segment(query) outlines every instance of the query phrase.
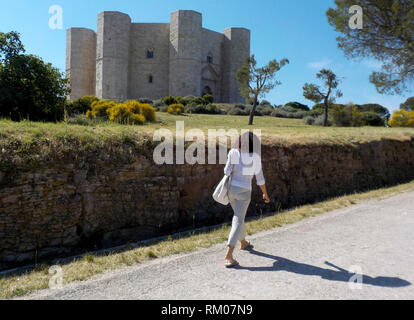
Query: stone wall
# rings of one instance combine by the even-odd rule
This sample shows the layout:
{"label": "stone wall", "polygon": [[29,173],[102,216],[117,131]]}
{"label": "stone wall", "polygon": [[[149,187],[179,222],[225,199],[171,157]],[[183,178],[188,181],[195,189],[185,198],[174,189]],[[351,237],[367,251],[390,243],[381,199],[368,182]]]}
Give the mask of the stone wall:
{"label": "stone wall", "polygon": [[[152,156],[146,156],[129,145],[124,144],[121,155],[108,149],[81,155],[69,153],[58,160],[46,161],[34,170],[15,170],[11,172],[0,172],[0,267],[5,268],[33,261],[36,255],[38,259],[73,253],[82,248],[90,250],[174,232],[179,230],[214,224],[231,220],[231,209],[215,203],[211,197],[213,189],[223,175],[223,165],[172,165],[158,166],[153,163]],[[248,215],[254,215],[264,211],[275,211],[275,207],[287,208],[344,194],[404,182],[414,178],[414,138],[406,141],[384,140],[345,146],[323,145],[264,145],[262,150],[264,170],[270,195],[276,202],[269,207],[261,202],[259,190],[255,188]]]}

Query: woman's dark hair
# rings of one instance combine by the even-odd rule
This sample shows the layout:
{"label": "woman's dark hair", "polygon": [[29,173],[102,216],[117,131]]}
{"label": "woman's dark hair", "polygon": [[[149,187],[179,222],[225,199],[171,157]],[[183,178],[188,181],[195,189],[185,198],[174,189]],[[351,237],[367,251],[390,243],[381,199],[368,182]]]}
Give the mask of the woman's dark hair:
{"label": "woman's dark hair", "polygon": [[[246,152],[247,151],[251,154],[255,152],[254,147],[255,145],[260,148],[260,139],[254,134],[250,131],[251,132],[246,132],[239,136],[238,140],[237,140],[233,146],[234,150],[235,149],[241,150]],[[248,150],[244,150],[242,145],[243,141],[246,141],[246,142],[243,142],[246,144],[245,148],[247,149],[247,140],[248,138]]]}

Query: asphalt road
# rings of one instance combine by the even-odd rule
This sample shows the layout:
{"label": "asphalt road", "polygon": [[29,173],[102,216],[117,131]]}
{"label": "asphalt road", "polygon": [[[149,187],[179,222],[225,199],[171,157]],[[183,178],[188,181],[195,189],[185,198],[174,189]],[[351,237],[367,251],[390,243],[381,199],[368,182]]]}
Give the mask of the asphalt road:
{"label": "asphalt road", "polygon": [[190,254],[179,255],[109,272],[84,282],[68,284],[63,289],[47,290],[36,293],[26,298],[33,299],[176,299],[180,300],[195,299],[414,299],[414,192],[401,194],[384,200],[373,200],[344,209],[338,210],[288,226],[261,233],[250,238],[255,247],[253,252],[237,252],[236,257],[241,265],[236,269],[224,269],[225,243]]}

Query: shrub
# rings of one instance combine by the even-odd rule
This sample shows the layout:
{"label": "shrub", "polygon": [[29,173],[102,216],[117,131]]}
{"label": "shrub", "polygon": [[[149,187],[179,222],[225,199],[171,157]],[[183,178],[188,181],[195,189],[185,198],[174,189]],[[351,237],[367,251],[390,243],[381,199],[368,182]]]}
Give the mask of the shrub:
{"label": "shrub", "polygon": [[404,109],[400,109],[395,111],[394,112],[391,119],[389,121],[389,125],[392,127],[414,127],[414,111],[408,111]]}
{"label": "shrub", "polygon": [[311,116],[307,116],[303,118],[304,123],[308,125],[313,125],[315,122],[315,117]]}
{"label": "shrub", "polygon": [[373,112],[377,114],[382,118],[389,117],[390,115],[389,110],[386,108],[378,104],[366,104],[362,105],[357,105],[359,111],[362,112]]}
{"label": "shrub", "polygon": [[185,107],[185,111],[186,113],[201,114],[221,114],[221,110],[215,105],[211,104],[206,105],[196,105],[190,104]]}
{"label": "shrub", "polygon": [[108,109],[112,108],[113,107],[117,105],[114,101],[104,100],[99,100],[94,102],[93,102],[91,106],[91,110],[86,111],[86,116],[89,118],[93,118],[100,117],[107,118],[108,116]]}
{"label": "shrub", "polygon": [[233,116],[247,116],[248,114],[249,113],[244,110],[238,108],[232,107],[234,108],[230,108],[227,112],[228,115]]}
{"label": "shrub", "polygon": [[194,98],[196,98],[195,96],[189,95],[190,96],[186,96],[181,99],[181,104],[186,105],[190,104]]}
{"label": "shrub", "polygon": [[[263,114],[261,112],[259,107],[256,107],[256,109],[254,115],[257,116],[263,116]],[[251,111],[252,111],[253,107],[254,106],[246,106],[245,112],[246,111],[249,116]]]}
{"label": "shrub", "polygon": [[208,105],[213,103],[214,101],[214,97],[210,94],[207,94],[203,95],[202,99],[204,100],[204,104]]}
{"label": "shrub", "polygon": [[260,106],[264,106],[262,107],[268,106],[272,106],[270,102],[266,100],[262,100],[260,103]]}
{"label": "shrub", "polygon": [[375,112],[371,112],[362,112],[362,115],[361,120],[363,124],[363,125],[370,126],[385,126],[385,120],[380,115]]}
{"label": "shrub", "polygon": [[125,105],[129,107],[133,113],[143,115],[145,119],[145,121],[149,121],[151,122],[156,120],[155,110],[152,106],[148,104],[144,104],[137,101],[131,100],[132,101],[127,101],[126,100]]}
{"label": "shrub", "polygon": [[138,99],[139,102],[143,104],[147,104],[152,105],[154,104],[153,100],[152,100],[148,98],[142,98]]}
{"label": "shrub", "polygon": [[73,101],[68,101],[66,107],[66,111],[67,111],[69,115],[84,114],[89,110],[91,110],[91,107],[92,103],[99,100],[96,96],[85,96]]}
{"label": "shrub", "polygon": [[187,104],[202,105],[206,104],[203,98],[199,97],[194,97],[189,101],[188,100]]}
{"label": "shrub", "polygon": [[294,109],[304,111],[308,111],[310,110],[308,106],[300,103],[298,102],[290,102],[286,104],[285,107],[290,107]]}
{"label": "shrub", "polygon": [[335,126],[350,127],[355,127],[363,125],[362,118],[362,113],[359,111],[357,106],[351,104],[347,106],[338,105],[334,105],[331,112],[332,121]]}
{"label": "shrub", "polygon": [[162,100],[164,104],[169,106],[173,104],[177,104],[177,102],[175,98],[176,97],[170,96],[166,96],[166,97],[162,99],[164,100]]}
{"label": "shrub", "polygon": [[187,105],[187,103],[186,99],[180,96],[177,96],[175,99],[177,104],[181,104],[185,106]]}
{"label": "shrub", "polygon": [[259,111],[265,116],[270,116],[274,110],[274,108],[268,105],[264,105],[266,106],[264,107],[259,108]]}
{"label": "shrub", "polygon": [[171,105],[170,105],[167,111],[168,113],[178,115],[183,113],[184,111],[184,105],[180,104],[173,104]]}
{"label": "shrub", "polygon": [[[314,122],[313,125],[322,126],[324,125],[324,115],[319,115],[321,116],[316,117]],[[330,126],[332,125],[332,121],[331,123],[330,118],[328,115],[328,121],[327,125]]]}
{"label": "shrub", "polygon": [[125,103],[123,104],[118,104],[107,110],[109,116],[109,120],[123,124],[135,124],[140,125],[144,124],[146,120],[144,115],[139,113],[140,109],[137,104],[129,103]]}
{"label": "shrub", "polygon": [[288,106],[289,107],[280,107],[276,108],[272,111],[271,116],[276,117],[282,118],[301,119],[310,114],[308,113],[310,112],[302,111],[298,111],[298,110]]}

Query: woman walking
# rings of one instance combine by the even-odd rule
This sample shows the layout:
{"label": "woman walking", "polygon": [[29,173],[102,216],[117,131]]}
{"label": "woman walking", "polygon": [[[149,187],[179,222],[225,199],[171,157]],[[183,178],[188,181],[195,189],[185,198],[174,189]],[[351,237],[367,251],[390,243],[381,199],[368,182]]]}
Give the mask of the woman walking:
{"label": "woman walking", "polygon": [[250,250],[253,246],[245,238],[245,228],[244,223],[247,210],[251,200],[252,180],[253,176],[256,176],[257,184],[263,192],[263,198],[266,203],[270,203],[270,199],[267,192],[262,167],[262,163],[260,155],[254,152],[254,146],[260,146],[260,141],[251,131],[239,137],[238,141],[229,152],[227,163],[224,170],[225,175],[231,177],[230,184],[228,191],[228,196],[234,213],[231,231],[229,236],[227,253],[225,258],[226,262],[225,266],[229,268],[237,266],[238,262],[233,258],[233,253],[238,241],[241,242],[240,250]]}

